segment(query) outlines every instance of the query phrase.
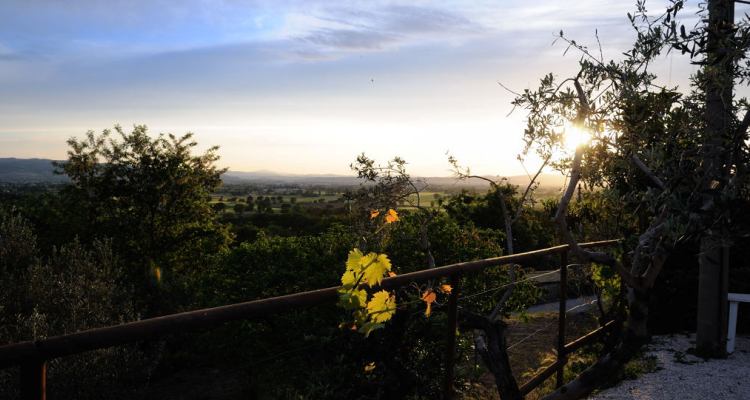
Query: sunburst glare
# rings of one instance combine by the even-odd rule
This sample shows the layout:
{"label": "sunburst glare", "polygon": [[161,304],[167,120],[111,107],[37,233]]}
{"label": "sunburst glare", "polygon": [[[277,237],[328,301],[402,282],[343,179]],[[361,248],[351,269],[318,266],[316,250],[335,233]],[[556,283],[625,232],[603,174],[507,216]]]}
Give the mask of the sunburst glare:
{"label": "sunburst glare", "polygon": [[579,146],[584,146],[589,144],[592,139],[591,133],[587,130],[583,128],[571,124],[566,126],[563,131],[563,145],[566,150],[571,153],[575,151]]}

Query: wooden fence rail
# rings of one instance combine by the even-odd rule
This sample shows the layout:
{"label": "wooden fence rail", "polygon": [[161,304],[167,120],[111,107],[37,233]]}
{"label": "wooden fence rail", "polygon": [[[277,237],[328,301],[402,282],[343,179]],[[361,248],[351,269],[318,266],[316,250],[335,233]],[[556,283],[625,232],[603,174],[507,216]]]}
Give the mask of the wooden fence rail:
{"label": "wooden fence rail", "polygon": [[[212,328],[227,322],[262,317],[293,309],[309,307],[337,300],[338,286],[240,303],[174,314],[36,340],[0,346],[0,369],[15,366],[21,366],[21,399],[44,399],[46,383],[46,362],[52,359],[85,352],[154,338],[172,333]],[[447,371],[444,388],[446,397],[451,397],[453,390],[453,368],[455,361],[455,341],[457,306],[459,295],[459,277],[463,274],[475,272],[488,267],[507,264],[524,264],[544,256],[559,254],[561,258],[561,277],[560,286],[561,298],[558,346],[558,361],[549,369],[549,373],[530,389],[526,383],[522,388],[525,394],[557,371],[561,371],[565,364],[565,354],[570,352],[577,341],[565,345],[565,301],[566,283],[565,274],[569,245],[561,245],[553,247],[517,254],[459,263],[404,274],[383,279],[381,286],[386,289],[396,289],[412,283],[443,277],[448,277],[456,290],[449,296],[446,360]],[[607,240],[580,244],[584,248],[615,246],[619,240]],[[558,386],[561,382],[561,372],[558,372]]]}

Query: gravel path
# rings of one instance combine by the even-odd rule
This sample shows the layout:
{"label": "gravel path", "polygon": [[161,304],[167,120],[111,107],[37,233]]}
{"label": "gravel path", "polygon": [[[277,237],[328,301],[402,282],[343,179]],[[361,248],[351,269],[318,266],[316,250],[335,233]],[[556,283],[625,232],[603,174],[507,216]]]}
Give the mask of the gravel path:
{"label": "gravel path", "polygon": [[624,381],[616,386],[589,397],[593,400],[616,399],[665,400],[716,399],[745,400],[750,399],[750,337],[737,337],[735,352],[726,359],[705,361],[686,353],[689,348],[694,346],[694,336],[677,335],[672,337],[666,336],[656,336],[648,347],[648,354],[655,356],[658,362],[659,371],[642,375],[636,380]]}

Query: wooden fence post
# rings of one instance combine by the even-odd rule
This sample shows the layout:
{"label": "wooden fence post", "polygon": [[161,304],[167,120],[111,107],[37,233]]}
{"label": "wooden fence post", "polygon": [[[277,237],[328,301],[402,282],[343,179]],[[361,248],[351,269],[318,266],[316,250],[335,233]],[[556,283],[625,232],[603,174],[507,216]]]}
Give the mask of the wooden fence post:
{"label": "wooden fence post", "polygon": [[460,280],[460,274],[454,274],[450,276],[450,284],[452,288],[448,300],[448,315],[447,328],[446,345],[445,362],[446,366],[444,386],[444,399],[452,399],[454,394],[454,376],[455,362],[456,332],[458,327],[457,320],[457,311]]}
{"label": "wooden fence post", "polygon": [[20,369],[20,394],[22,400],[46,400],[46,382],[47,364],[45,360],[29,360],[29,361],[22,363]]}
{"label": "wooden fence post", "polygon": [[567,297],[567,250],[560,253],[560,262],[559,303],[558,326],[557,354],[558,366],[556,377],[556,387],[558,388],[564,385],[564,368],[567,360],[565,348],[566,309],[567,309],[566,301]]}

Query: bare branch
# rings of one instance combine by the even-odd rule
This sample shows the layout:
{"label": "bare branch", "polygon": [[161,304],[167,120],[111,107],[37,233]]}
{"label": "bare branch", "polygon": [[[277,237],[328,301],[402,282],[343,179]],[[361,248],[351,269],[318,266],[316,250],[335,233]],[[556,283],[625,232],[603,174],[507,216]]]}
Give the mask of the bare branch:
{"label": "bare branch", "polygon": [[500,314],[504,309],[507,302],[513,294],[515,287],[515,283],[517,278],[516,274],[516,270],[518,266],[515,264],[510,264],[508,273],[510,282],[508,288],[504,292],[502,296],[496,304],[493,310],[490,314],[488,318],[492,321],[496,320]]}
{"label": "bare branch", "polygon": [[514,91],[503,84],[502,82],[498,81],[497,83],[504,89],[510,93],[515,95],[516,96],[521,96],[521,93]]}
{"label": "bare branch", "polygon": [[420,228],[420,244],[422,248],[426,254],[427,267],[431,269],[436,267],[435,259],[432,253],[431,242],[430,244],[427,226],[432,219],[432,216],[425,221],[422,221]]}
{"label": "bare branch", "polygon": [[545,166],[547,165],[551,158],[550,154],[543,162],[539,168],[536,173],[531,179],[524,192],[520,200],[519,207],[518,207],[514,216],[511,222],[513,223],[517,221],[521,215],[523,210],[523,206],[525,203],[527,198],[530,193],[532,188],[542,171]]}
{"label": "bare branch", "polygon": [[[510,217],[506,198],[497,182],[485,177],[476,175],[471,175],[468,168],[462,170],[456,159],[451,156],[448,161],[453,165],[455,173],[462,179],[469,179],[474,178],[483,180],[489,182],[492,188],[495,190],[499,197],[506,239],[506,250],[507,254],[514,254],[513,233],[512,226],[521,214],[517,211],[515,217]],[[489,320],[495,321],[505,307],[507,302],[513,293],[516,279],[516,266],[512,264],[509,268],[509,278],[510,286],[504,292],[502,297],[496,304],[493,310],[489,316]],[[526,190],[519,206],[519,210],[523,208],[524,203],[532,185],[549,159],[549,156],[532,180]]]}

